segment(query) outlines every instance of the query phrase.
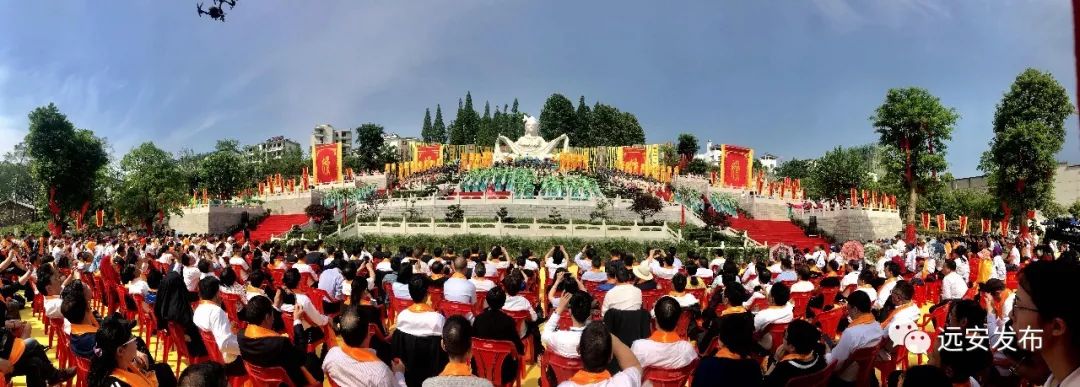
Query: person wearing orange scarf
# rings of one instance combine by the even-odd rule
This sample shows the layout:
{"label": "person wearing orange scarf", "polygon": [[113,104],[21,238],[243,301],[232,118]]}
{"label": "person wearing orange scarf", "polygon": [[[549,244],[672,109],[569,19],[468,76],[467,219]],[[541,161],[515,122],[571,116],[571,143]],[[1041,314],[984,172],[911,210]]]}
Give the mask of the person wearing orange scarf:
{"label": "person wearing orange scarf", "polygon": [[821,333],[814,325],[805,320],[794,320],[788,327],[785,333],[784,342],[780,347],[776,355],[777,362],[770,368],[766,375],[762,386],[771,387],[782,387],[787,385],[790,379],[818,372],[827,366],[819,344]]}
{"label": "person wearing orange scarf", "polygon": [[752,316],[748,313],[736,313],[720,317],[716,323],[719,329],[719,334],[716,341],[718,349],[715,354],[706,356],[701,359],[694,373],[691,387],[722,386],[755,386],[760,385],[762,378],[761,364],[750,356],[756,352],[758,348],[753,339],[754,324]]}
{"label": "person wearing orange scarf", "polygon": [[456,315],[447,319],[442,329],[442,347],[449,357],[449,361],[437,376],[426,379],[422,384],[426,387],[481,386],[492,386],[492,382],[474,375],[470,362],[472,357],[471,346],[473,338],[473,329],[469,321],[461,315]]}
{"label": "person wearing orange scarf", "polygon": [[[593,322],[586,326],[581,335],[579,346],[583,368],[575,373],[569,380],[559,384],[564,387],[585,386],[597,387],[632,386],[640,386],[643,370],[638,360],[632,351],[608,330],[605,324],[601,322]],[[608,365],[614,357],[621,371],[613,375],[608,370]]]}
{"label": "person wearing orange scarf", "polygon": [[[261,367],[282,367],[294,385],[303,386],[314,384],[322,384],[323,375],[321,367],[322,362],[315,354],[306,352],[306,341],[298,336],[294,342],[286,335],[273,330],[274,321],[273,306],[267,297],[253,297],[240,312],[240,318],[249,324],[243,330],[237,340],[242,359],[246,364]],[[302,319],[303,310],[298,308],[296,319]]]}
{"label": "person wearing orange scarf", "polygon": [[666,296],[660,298],[656,303],[653,309],[657,328],[648,338],[634,341],[631,349],[643,367],[654,367],[666,369],[676,369],[686,366],[697,359],[697,352],[691,343],[679,335],[686,335],[686,326],[681,327],[682,332],[677,332],[680,317],[684,314],[689,314],[690,310],[684,310],[676,299],[672,297]]}
{"label": "person wearing orange scarf", "polygon": [[[155,364],[148,354],[145,344],[131,333],[132,329],[128,322],[114,314],[101,322],[100,327],[96,332],[95,356],[91,358],[87,380],[91,381],[89,386],[152,387],[176,385],[176,378],[168,364]],[[72,331],[77,328],[73,324]]]}
{"label": "person wearing orange scarf", "polygon": [[329,350],[322,364],[323,373],[339,386],[388,386],[405,387],[404,364],[398,359],[394,359],[391,369],[376,356],[376,351],[368,346],[369,326],[374,322],[356,305],[348,305],[342,312],[340,322],[340,335],[343,341],[341,346],[335,346]]}
{"label": "person wearing orange scarf", "polygon": [[848,361],[851,355],[860,349],[877,346],[883,337],[884,332],[871,313],[871,299],[865,292],[854,292],[848,297],[849,315],[851,322],[843,332],[840,339],[825,358],[837,367],[833,377],[842,385],[853,385],[859,372],[859,368],[856,363]]}

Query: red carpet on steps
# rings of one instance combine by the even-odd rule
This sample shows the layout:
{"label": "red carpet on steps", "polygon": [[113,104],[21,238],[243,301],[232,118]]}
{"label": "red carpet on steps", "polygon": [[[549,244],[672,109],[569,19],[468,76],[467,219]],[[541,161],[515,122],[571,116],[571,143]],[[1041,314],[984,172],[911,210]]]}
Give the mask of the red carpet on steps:
{"label": "red carpet on steps", "polygon": [[[309,221],[307,214],[286,214],[284,215],[271,215],[266,217],[251,231],[250,236],[252,240],[265,242],[269,240],[272,235],[279,235],[288,231],[295,225],[301,225]],[[243,232],[238,232],[233,237],[238,239],[243,236]]]}
{"label": "red carpet on steps", "polygon": [[787,220],[759,220],[743,218],[730,218],[730,227],[736,230],[747,232],[749,237],[755,241],[763,244],[767,243],[771,246],[777,243],[782,243],[797,248],[811,248],[816,245],[829,245],[825,239],[818,237],[806,237],[804,230],[799,227],[792,222]]}

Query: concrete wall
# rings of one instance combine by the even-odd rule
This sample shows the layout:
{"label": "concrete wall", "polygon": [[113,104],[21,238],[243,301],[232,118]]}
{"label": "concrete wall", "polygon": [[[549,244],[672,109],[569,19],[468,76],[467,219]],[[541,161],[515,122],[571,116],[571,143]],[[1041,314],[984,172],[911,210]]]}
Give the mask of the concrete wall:
{"label": "concrete wall", "polygon": [[786,220],[790,218],[789,213],[788,204],[786,200],[764,197],[758,197],[750,195],[745,195],[739,199],[739,207],[753,218],[760,220]]}
{"label": "concrete wall", "polygon": [[[524,199],[464,199],[434,200],[430,197],[418,198],[413,206],[419,213],[417,217],[423,219],[431,218],[444,219],[449,205],[461,205],[466,217],[473,218],[494,218],[497,211],[502,207],[506,207],[509,216],[516,219],[548,219],[553,209],[557,210],[563,219],[572,219],[576,221],[588,221],[590,213],[596,210],[596,201]],[[628,209],[630,200],[615,200],[608,213],[612,221],[640,221],[640,217]],[[665,221],[674,224],[680,222],[682,214],[679,206],[667,206],[647,221]],[[407,199],[389,201],[380,214],[385,217],[403,217],[408,208]],[[686,223],[703,226],[703,222],[690,211],[686,211]]]}
{"label": "concrete wall", "polygon": [[832,211],[812,211],[808,212],[796,211],[795,218],[808,224],[810,216],[817,216],[817,227],[836,238],[839,241],[853,240],[862,241],[893,237],[901,231],[903,226],[898,212],[854,209],[844,209]]}
{"label": "concrete wall", "polygon": [[525,238],[565,237],[591,239],[621,238],[639,240],[677,240],[681,238],[681,232],[671,229],[666,226],[629,226],[564,224],[560,225],[540,224],[508,224],[487,222],[481,223],[391,222],[383,221],[378,223],[358,223],[342,229],[337,235],[342,236],[359,236],[366,234],[425,235],[448,236],[452,235],[469,234],[496,236],[509,236]]}
{"label": "concrete wall", "polygon": [[[1080,199],[1080,164],[1072,165],[1065,163],[1059,163],[1055,169],[1054,183],[1052,193],[1054,199],[1056,203],[1067,208],[1070,205]],[[968,189],[984,191],[988,190],[988,183],[985,175],[955,179],[946,186],[952,189]]]}
{"label": "concrete wall", "polygon": [[304,213],[305,208],[309,205],[315,203],[321,203],[323,193],[319,191],[307,191],[293,194],[273,195],[261,199],[264,201],[262,207],[270,211],[272,215],[293,214],[297,214]]}
{"label": "concrete wall", "polygon": [[227,232],[234,227],[239,224],[242,213],[246,211],[252,217],[262,213],[264,209],[260,207],[201,207],[183,209],[183,214],[170,216],[168,223],[170,228],[181,234],[219,234]]}

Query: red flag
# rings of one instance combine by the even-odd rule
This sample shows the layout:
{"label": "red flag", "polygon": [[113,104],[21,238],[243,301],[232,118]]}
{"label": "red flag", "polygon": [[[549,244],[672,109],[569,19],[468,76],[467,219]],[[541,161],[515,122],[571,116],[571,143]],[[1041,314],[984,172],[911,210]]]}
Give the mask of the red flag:
{"label": "red flag", "polygon": [[967,235],[968,217],[966,216],[960,216],[959,218],[961,235]]}
{"label": "red flag", "polygon": [[991,220],[989,219],[980,219],[980,225],[981,225],[980,229],[982,234],[987,234],[991,232]]}
{"label": "red flag", "polygon": [[1000,228],[999,228],[1001,236],[1006,236],[1008,235],[1009,225],[1009,221],[1007,218],[1000,221]]}
{"label": "red flag", "polygon": [[944,214],[938,214],[936,217],[937,224],[940,231],[946,231],[947,229],[947,222],[946,218]]}
{"label": "red flag", "polygon": [[854,188],[850,188],[850,197],[851,207],[855,207],[858,205],[857,200],[857,190]]}
{"label": "red flag", "polygon": [[925,212],[921,214],[921,218],[922,228],[925,229],[929,229],[930,227],[930,214]]}

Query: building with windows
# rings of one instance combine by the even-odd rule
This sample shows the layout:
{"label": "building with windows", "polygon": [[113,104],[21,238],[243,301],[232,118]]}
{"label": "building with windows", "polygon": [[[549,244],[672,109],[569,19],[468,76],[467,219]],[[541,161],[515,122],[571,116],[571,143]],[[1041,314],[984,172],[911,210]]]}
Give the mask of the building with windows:
{"label": "building with windows", "polygon": [[283,136],[274,136],[261,143],[251,145],[244,147],[245,154],[249,159],[257,161],[263,161],[273,159],[278,159],[289,152],[301,151],[301,147],[299,143]]}
{"label": "building with windows", "polygon": [[351,154],[353,147],[353,134],[351,130],[337,130],[332,126],[328,124],[321,124],[314,128],[312,136],[312,145],[333,143],[339,141],[342,145],[342,150],[343,154]]}
{"label": "building with windows", "polygon": [[0,201],[0,226],[8,226],[32,222],[38,219],[38,213],[36,207],[29,204],[23,203],[13,199]]}

